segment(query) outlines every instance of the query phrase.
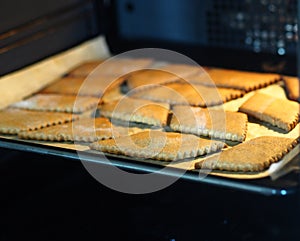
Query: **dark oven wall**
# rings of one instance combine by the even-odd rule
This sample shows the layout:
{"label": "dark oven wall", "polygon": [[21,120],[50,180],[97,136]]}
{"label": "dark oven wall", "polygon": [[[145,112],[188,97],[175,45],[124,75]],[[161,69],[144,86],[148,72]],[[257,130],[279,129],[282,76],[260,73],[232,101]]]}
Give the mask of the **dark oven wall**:
{"label": "dark oven wall", "polygon": [[101,26],[102,22],[100,18],[102,6],[102,1],[98,0],[42,0],[29,0],[25,1],[13,0],[7,1],[0,1],[0,76],[16,70],[59,52],[65,50],[97,35],[101,32]]}
{"label": "dark oven wall", "polygon": [[275,72],[296,75],[297,10],[297,0],[279,1],[249,0],[244,1],[234,0],[212,0],[208,1],[176,0],[172,1],[162,0],[143,1],[133,0],[47,0],[43,1],[33,0],[24,1],[12,0],[0,2],[0,64],[0,76],[16,70],[47,57],[76,45],[101,33],[105,35],[112,53],[116,54],[127,50],[146,47],[158,47],[174,50],[187,55],[199,63],[205,65],[260,71]]}
{"label": "dark oven wall", "polygon": [[279,1],[249,0],[242,1],[238,0],[211,0],[207,1],[177,0],[172,1],[164,0],[141,1],[137,0],[113,0],[111,4],[111,16],[108,38],[112,52],[117,53],[131,49],[147,47],[161,47],[178,51],[189,56],[201,64],[251,70],[292,74],[296,74],[297,20],[297,0]]}

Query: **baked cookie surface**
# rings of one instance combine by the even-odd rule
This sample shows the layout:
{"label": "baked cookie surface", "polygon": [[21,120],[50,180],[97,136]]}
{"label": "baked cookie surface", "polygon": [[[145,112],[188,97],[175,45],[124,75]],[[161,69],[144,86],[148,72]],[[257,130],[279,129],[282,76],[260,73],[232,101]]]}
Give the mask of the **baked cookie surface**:
{"label": "baked cookie surface", "polygon": [[190,158],[218,151],[225,146],[224,142],[203,139],[193,135],[170,132],[154,131],[146,131],[128,136],[95,142],[90,145],[90,148],[98,151],[134,157],[167,161],[182,160],[180,159]]}
{"label": "baked cookie surface", "polygon": [[113,119],[117,119],[125,121],[141,123],[157,126],[166,126],[168,118],[169,112],[169,104],[163,103],[158,103],[146,100],[138,99],[133,99],[128,97],[124,97],[124,98],[106,103],[99,106],[99,111],[102,116],[108,117]]}
{"label": "baked cookie surface", "polygon": [[228,88],[239,89],[247,92],[265,87],[272,84],[277,82],[280,80],[280,76],[278,74],[264,73],[260,73],[244,71],[233,70],[217,68],[206,68],[207,74],[203,74],[192,76],[187,79],[192,83],[197,83],[205,85],[221,87]]}
{"label": "baked cookie surface", "polygon": [[293,100],[299,102],[300,102],[300,87],[299,78],[295,77],[292,77],[284,76],[283,79],[285,89],[288,99]]}
{"label": "baked cookie surface", "polygon": [[97,97],[77,96],[68,95],[50,94],[37,94],[24,100],[11,105],[11,107],[16,108],[31,110],[42,111],[64,112],[71,113],[81,113],[90,109],[97,106],[99,101]]}
{"label": "baked cookie surface", "polygon": [[158,69],[172,73],[178,76],[178,78],[182,78],[184,79],[190,76],[192,76],[198,73],[200,73],[204,70],[199,66],[195,65],[181,64],[169,64],[162,66]]}
{"label": "baked cookie surface", "polygon": [[23,131],[18,134],[18,138],[26,139],[48,141],[53,141],[66,142],[70,141],[87,142],[94,142],[99,140],[110,139],[110,138],[133,134],[144,131],[144,130],[139,128],[133,127],[126,127],[113,125],[108,119],[103,117],[95,118],[85,117],[75,121],[47,127],[46,128],[30,131]]}
{"label": "baked cookie surface", "polygon": [[236,146],[226,149],[217,155],[207,158],[199,162],[195,163],[195,168],[197,169],[201,168],[205,169],[218,170],[240,172],[253,172],[262,171],[268,168],[271,164],[276,162],[280,160],[283,156],[293,149],[300,141],[291,138],[262,136],[240,144]]}
{"label": "baked cookie surface", "polygon": [[51,94],[72,95],[91,96],[98,97],[102,97],[106,93],[118,89],[123,81],[122,77],[117,79],[111,76],[101,76],[96,78],[72,77],[64,77],[58,80],[41,91],[40,93],[45,94]]}
{"label": "baked cookie surface", "polygon": [[248,123],[247,115],[242,113],[228,111],[207,109],[195,107],[183,106],[174,106],[173,110],[173,114],[170,125],[171,129],[175,131],[179,131],[184,133],[188,133],[226,140],[236,141],[241,142],[245,140],[247,131],[247,121]]}
{"label": "baked cookie surface", "polygon": [[81,64],[68,73],[69,76],[83,77],[87,77],[88,75],[92,74],[96,76],[119,76],[130,73],[130,72],[145,68],[151,65],[153,61],[152,59],[144,58],[112,58],[114,59],[104,60],[89,61]]}
{"label": "baked cookie surface", "polygon": [[22,110],[20,109],[9,108],[4,110],[0,111],[0,133],[7,134],[17,134],[22,131],[34,130],[49,126],[68,122],[78,118],[78,116],[70,114],[64,113],[42,112]]}
{"label": "baked cookie surface", "polygon": [[172,105],[187,105],[204,107],[218,105],[226,102],[243,96],[244,92],[240,90],[221,88],[209,87],[201,85],[194,85],[186,83],[172,83],[163,85],[150,89],[143,90],[137,93],[132,95],[132,97],[137,98],[141,98],[159,102],[163,102],[168,103]]}
{"label": "baked cookie surface", "polygon": [[129,75],[126,79],[127,86],[129,90],[137,92],[143,89],[152,88],[158,85],[171,82],[178,81],[179,77],[172,73],[165,71],[157,69],[149,69],[147,70],[143,70],[134,72]]}
{"label": "baked cookie surface", "polygon": [[256,118],[260,120],[268,123],[274,126],[276,126],[286,131],[290,131],[295,127],[299,120],[299,116],[300,106],[297,102],[291,101],[290,100],[277,98],[273,96],[261,93],[256,93],[239,107],[239,111],[247,114]]}

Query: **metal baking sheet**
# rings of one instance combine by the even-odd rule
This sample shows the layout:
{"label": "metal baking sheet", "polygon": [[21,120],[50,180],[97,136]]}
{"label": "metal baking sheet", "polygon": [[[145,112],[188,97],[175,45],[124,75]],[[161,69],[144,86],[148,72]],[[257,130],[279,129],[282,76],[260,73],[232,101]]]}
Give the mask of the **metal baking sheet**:
{"label": "metal baking sheet", "polygon": [[[90,162],[99,164],[100,165],[112,165],[119,168],[140,173],[158,173],[162,175],[174,177],[180,175],[180,178],[205,184],[213,185],[230,189],[251,192],[269,196],[283,196],[292,194],[298,192],[300,186],[298,173],[293,173],[293,175],[285,176],[273,182],[270,178],[264,178],[248,180],[231,178],[215,175],[208,175],[204,177],[198,173],[192,170],[187,170],[182,176],[182,172],[176,167],[168,166],[168,168],[162,168],[161,164],[156,162],[150,162],[146,160],[138,160],[128,157],[122,157],[114,155],[106,155],[107,158],[102,158],[98,153],[91,151],[85,151],[84,146],[82,151],[77,151],[68,147],[69,144],[63,144],[63,143],[55,145],[52,143],[48,145],[45,143],[34,142],[23,140],[18,140],[11,138],[0,137],[0,147],[11,150],[17,150],[23,152],[33,152],[31,153],[50,155],[54,157],[62,157],[74,161]],[[293,162],[300,162],[296,158]],[[80,154],[80,160],[78,155],[78,154]]]}

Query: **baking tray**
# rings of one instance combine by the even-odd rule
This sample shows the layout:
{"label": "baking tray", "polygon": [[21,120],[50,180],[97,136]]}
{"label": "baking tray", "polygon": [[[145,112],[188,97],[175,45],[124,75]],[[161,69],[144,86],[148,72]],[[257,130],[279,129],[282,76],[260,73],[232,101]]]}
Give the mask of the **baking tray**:
{"label": "baking tray", "polygon": [[[300,146],[297,146],[290,155],[288,159],[282,161],[270,169],[265,172],[250,175],[219,172],[212,172],[204,178],[199,173],[199,171],[193,170],[194,162],[200,159],[189,161],[188,168],[185,162],[176,162],[169,164],[165,169],[166,163],[158,161],[137,159],[127,157],[112,155],[108,155],[104,158],[96,152],[89,149],[87,145],[80,145],[69,143],[59,143],[21,140],[14,136],[8,136],[2,135],[0,138],[0,147],[10,149],[35,153],[40,153],[49,155],[62,157],[76,161],[80,161],[102,165],[110,165],[140,173],[156,172],[164,176],[177,177],[203,183],[211,184],[234,189],[239,189],[259,193],[266,195],[285,195],[293,193],[299,190],[299,181],[298,168],[300,160],[299,155],[299,150]],[[0,108],[3,108],[32,94],[38,91],[68,71],[81,62],[89,60],[109,57],[110,55],[104,38],[100,36],[84,43],[76,47],[21,70],[7,75],[0,79],[0,89],[1,93],[7,93],[0,101]],[[299,136],[299,124],[289,134],[280,133],[268,126],[264,126],[256,123],[249,123],[247,139],[253,138],[259,135],[271,135],[291,137],[295,138]],[[251,91],[242,98],[223,104],[224,110],[229,110],[236,111],[239,105],[253,94]],[[260,90],[258,91],[284,97],[285,93],[279,83]],[[14,93],[6,90],[11,89]]]}
{"label": "baking tray", "polygon": [[[233,179],[225,177],[213,175],[208,175],[204,178],[200,176],[198,172],[191,170],[186,171],[182,176],[182,171],[175,167],[162,168],[162,166],[158,163],[144,161],[144,162],[127,157],[123,157],[107,154],[105,158],[99,157],[99,154],[91,151],[80,151],[54,146],[48,146],[44,144],[31,142],[31,141],[16,140],[0,137],[0,147],[10,150],[15,150],[23,152],[29,152],[37,154],[43,154],[53,156],[53,158],[58,157],[69,159],[71,161],[79,161],[102,165],[112,165],[127,171],[132,171],[143,174],[148,173],[158,173],[167,177],[176,177],[180,176],[180,178],[204,184],[217,185],[215,186],[223,187],[235,190],[241,190],[269,196],[273,195],[278,196],[285,196],[299,192],[300,185],[299,180],[299,175],[298,171],[291,172],[288,174],[276,180],[272,180],[268,177],[257,179],[248,180],[242,179]],[[289,163],[293,166],[299,165],[299,158],[295,158]]]}

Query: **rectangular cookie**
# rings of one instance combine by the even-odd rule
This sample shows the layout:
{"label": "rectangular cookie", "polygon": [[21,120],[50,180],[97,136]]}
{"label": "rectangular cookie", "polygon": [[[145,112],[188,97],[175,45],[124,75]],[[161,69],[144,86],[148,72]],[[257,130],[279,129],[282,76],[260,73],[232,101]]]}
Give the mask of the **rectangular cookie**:
{"label": "rectangular cookie", "polygon": [[184,79],[190,76],[197,75],[195,74],[199,74],[204,71],[203,70],[200,66],[195,65],[181,64],[177,64],[173,63],[175,64],[168,64],[157,68],[160,70],[161,70],[177,75],[181,80],[181,78]]}
{"label": "rectangular cookie", "polygon": [[57,124],[66,123],[78,118],[78,116],[70,114],[64,113],[42,112],[22,110],[20,109],[8,108],[0,111],[0,133],[7,134],[16,134],[22,131],[36,130],[45,127]]}
{"label": "rectangular cookie", "polygon": [[100,115],[114,119],[117,119],[125,121],[141,123],[157,126],[165,126],[167,123],[169,112],[169,105],[164,103],[156,103],[151,101],[139,99],[135,99],[127,97],[103,104],[99,106]]}
{"label": "rectangular cookie", "polygon": [[224,150],[220,153],[216,155],[207,158],[199,162],[195,162],[195,169],[204,169],[217,170],[239,172],[256,172],[265,170],[269,168],[271,164],[277,162],[281,159],[299,143],[299,139],[296,140],[291,138],[279,137],[261,136],[235,146]]}
{"label": "rectangular cookie", "polygon": [[68,76],[77,77],[81,77],[85,78],[87,76],[102,63],[106,60],[104,59],[100,59],[96,60],[86,61],[78,65],[74,68],[68,73]]}
{"label": "rectangular cookie", "polygon": [[29,98],[11,105],[11,107],[15,108],[31,110],[43,111],[65,112],[70,113],[81,113],[90,109],[97,106],[99,101],[97,97],[77,96],[66,95],[52,94],[37,94]]}
{"label": "rectangular cookie", "polygon": [[86,77],[92,73],[95,76],[119,76],[119,77],[125,74],[127,74],[133,71],[145,68],[151,65],[153,61],[152,59],[148,58],[112,58],[105,61],[97,62],[99,63],[95,62],[84,63],[76,68],[74,70],[70,71],[69,76],[84,77]]}
{"label": "rectangular cookie", "polygon": [[[84,83],[85,77],[72,77],[66,76],[68,77],[63,77],[57,80],[56,81],[40,91],[40,93],[45,94],[53,94],[72,95],[77,95],[79,91],[82,84]],[[92,92],[88,94],[94,95],[96,93],[97,95],[97,91],[95,92],[93,88],[92,91]]]}
{"label": "rectangular cookie", "polygon": [[244,96],[244,92],[240,90],[231,89],[223,88],[207,87],[207,86],[183,83],[176,82],[163,85],[150,89],[146,89],[141,91],[137,93],[133,93],[131,97],[138,98],[147,99],[152,101],[168,103],[172,105],[187,105],[204,107],[209,106],[219,105],[231,100]]}
{"label": "rectangular cookie", "polygon": [[276,126],[286,131],[290,131],[295,127],[299,120],[299,111],[300,105],[296,102],[285,99],[276,98],[276,97],[268,95],[261,93],[256,93],[251,97],[244,103],[240,106],[239,111],[247,114],[256,118],[260,120],[268,123],[274,126]]}
{"label": "rectangular cookie", "polygon": [[81,118],[75,121],[67,123],[51,126],[41,129],[30,131],[23,131],[18,134],[18,137],[24,139],[28,139],[46,141],[67,141],[90,142],[94,142],[100,140],[108,139],[125,135],[132,134],[140,132],[145,130],[139,128],[133,127],[134,128],[128,127],[116,126],[111,123],[108,118],[100,117],[98,118]]}
{"label": "rectangular cookie", "polygon": [[112,125],[110,121],[106,118],[103,118],[82,118],[76,121],[70,123],[66,123],[32,131],[24,131],[19,133],[17,137],[24,139],[29,139],[47,141],[70,141],[93,142],[98,140],[112,138],[113,134]]}
{"label": "rectangular cookie", "polygon": [[283,79],[286,95],[288,99],[295,101],[300,102],[300,82],[299,78],[295,77],[288,76],[284,76]]}
{"label": "rectangular cookie", "polygon": [[173,113],[170,125],[170,128],[175,131],[179,131],[184,133],[188,133],[197,135],[206,136],[213,138],[218,138],[220,139],[241,142],[245,140],[247,131],[247,121],[248,123],[247,115],[242,113],[228,111],[207,109],[197,107],[181,106],[174,106],[172,111]]}
{"label": "rectangular cookie", "polygon": [[91,96],[98,97],[102,97],[106,94],[113,92],[117,92],[121,93],[120,86],[124,80],[121,78],[116,78],[112,76],[99,76],[96,78],[74,77],[68,77],[68,76],[60,79],[43,89],[40,93],[45,94],[51,94],[72,95]]}
{"label": "rectangular cookie", "polygon": [[104,59],[101,59],[97,60],[87,61],[80,64],[71,70],[68,74],[69,76],[76,77],[81,77],[85,78],[87,76],[98,66],[106,60]]}
{"label": "rectangular cookie", "polygon": [[223,148],[225,144],[222,142],[202,139],[193,135],[158,131],[145,131],[133,135],[107,140],[99,141],[91,144],[89,148],[103,152],[124,155],[132,157],[169,161],[180,160],[206,154],[217,151]]}
{"label": "rectangular cookie", "polygon": [[244,71],[233,70],[217,68],[206,68],[207,74],[203,74],[203,72],[197,75],[192,76],[187,80],[192,83],[193,83],[226,88],[240,89],[246,92],[250,92],[250,91],[262,88],[277,82],[281,79],[278,74],[264,73],[260,73]]}
{"label": "rectangular cookie", "polygon": [[158,85],[171,82],[177,81],[180,79],[177,75],[164,71],[157,69],[147,69],[149,70],[145,70],[137,71],[133,72],[126,77],[126,82],[128,90],[136,92],[148,88],[152,88]]}

